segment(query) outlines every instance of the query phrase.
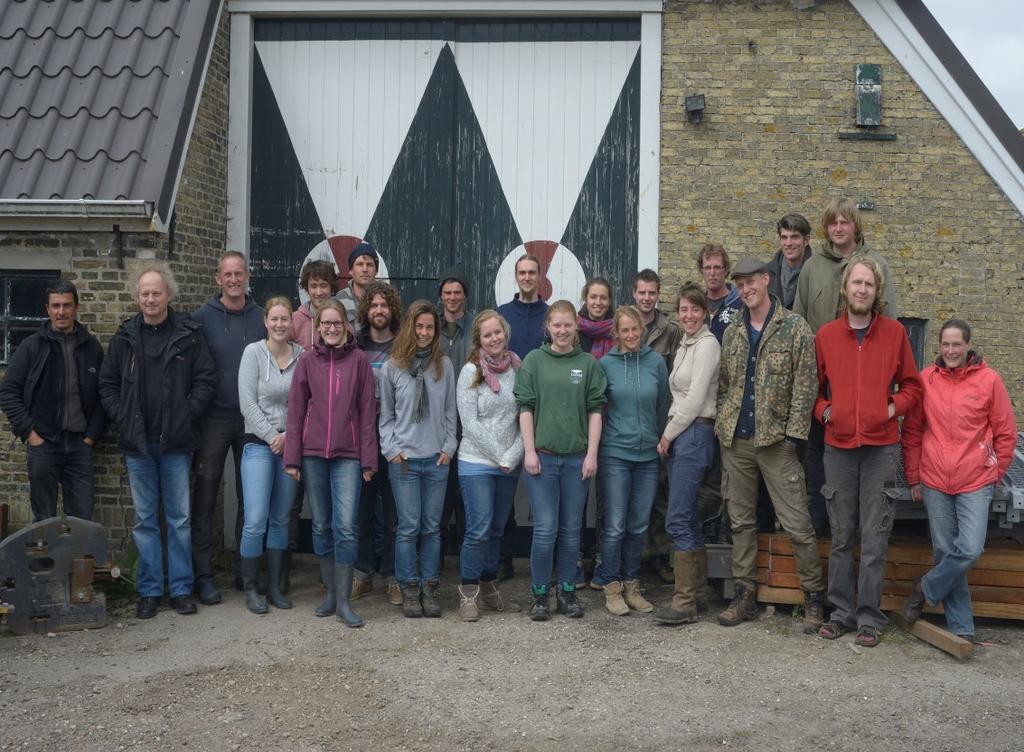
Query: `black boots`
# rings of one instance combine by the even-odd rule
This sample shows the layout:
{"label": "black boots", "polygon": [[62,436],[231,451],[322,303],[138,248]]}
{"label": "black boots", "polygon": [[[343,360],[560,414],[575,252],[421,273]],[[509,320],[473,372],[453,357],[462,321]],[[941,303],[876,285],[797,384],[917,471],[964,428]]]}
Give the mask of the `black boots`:
{"label": "black boots", "polygon": [[358,628],[363,626],[364,622],[351,608],[349,601],[349,595],[351,591],[353,576],[353,564],[334,563],[334,585],[336,593],[342,594],[337,599],[336,613],[338,620],[344,622],[349,628]]}
{"label": "black boots", "polygon": [[572,590],[566,588],[570,586],[566,583],[560,583],[556,588],[556,596],[557,612],[563,614],[569,618],[580,618],[585,614],[582,607],[578,601],[575,586],[571,585]]}
{"label": "black boots", "polygon": [[438,598],[438,593],[439,581],[428,581],[423,587],[421,597],[423,617],[432,618],[439,618],[442,613]]}
{"label": "black boots", "polygon": [[315,610],[315,615],[319,617],[326,617],[336,613],[337,608],[334,558],[333,554],[328,556],[319,557],[320,573],[322,582],[326,590],[323,601]]}
{"label": "black boots", "polygon": [[258,580],[260,568],[260,557],[242,557],[240,563],[240,571],[248,610],[253,613],[262,615],[268,612],[267,602],[258,592]]}
{"label": "black boots", "polygon": [[287,575],[283,573],[287,566],[287,552],[283,550],[268,549],[266,553],[268,565],[268,584],[266,598],[270,604],[279,609],[292,609],[292,604],[282,590],[281,586]]}
{"label": "black boots", "polygon": [[401,586],[403,613],[406,618],[419,618],[423,616],[420,587],[418,583],[409,583]]}

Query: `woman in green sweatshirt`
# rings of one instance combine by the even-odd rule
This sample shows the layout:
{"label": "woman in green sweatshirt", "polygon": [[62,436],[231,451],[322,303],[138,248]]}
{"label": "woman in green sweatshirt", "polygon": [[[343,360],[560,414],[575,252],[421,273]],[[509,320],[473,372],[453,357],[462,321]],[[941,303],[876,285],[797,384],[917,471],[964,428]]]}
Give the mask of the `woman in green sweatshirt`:
{"label": "woman in green sweatshirt", "polygon": [[577,600],[574,581],[582,515],[591,479],[596,473],[607,381],[597,361],[579,348],[575,307],[569,302],[561,299],[548,308],[545,323],[551,343],[529,353],[518,370],[514,392],[520,411],[520,425],[523,439],[525,480],[534,522],[531,552],[531,567],[533,602],[529,617],[537,622],[549,619],[549,586],[557,539],[557,606],[559,612],[573,618],[582,617],[583,611]]}

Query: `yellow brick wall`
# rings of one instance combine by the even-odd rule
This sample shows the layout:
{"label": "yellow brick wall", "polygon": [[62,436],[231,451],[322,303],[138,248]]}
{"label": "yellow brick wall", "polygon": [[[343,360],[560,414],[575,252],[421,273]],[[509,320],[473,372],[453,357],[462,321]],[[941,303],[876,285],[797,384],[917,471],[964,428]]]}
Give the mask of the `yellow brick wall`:
{"label": "yellow brick wall", "polygon": [[[804,213],[815,227],[814,248],[820,245],[819,213],[829,198],[841,195],[874,202],[875,210],[863,212],[866,240],[888,259],[895,276],[901,315],[929,319],[925,357],[934,357],[940,322],[953,315],[967,319],[974,329],[974,344],[1003,376],[1014,402],[1018,423],[1024,422],[1024,221],[947,123],[855,10],[846,1],[825,1],[808,10],[795,10],[790,0],[733,2],[667,1],[663,22],[660,260],[666,298],[686,279],[698,278],[694,256],[704,241],[723,242],[733,259],[749,254],[767,259],[776,249],[775,221],[788,210]],[[839,130],[855,130],[854,68],[857,63],[880,63],[883,77],[883,130],[898,134],[896,142],[839,140]],[[687,123],[682,98],[699,91],[707,96],[703,123]]]}

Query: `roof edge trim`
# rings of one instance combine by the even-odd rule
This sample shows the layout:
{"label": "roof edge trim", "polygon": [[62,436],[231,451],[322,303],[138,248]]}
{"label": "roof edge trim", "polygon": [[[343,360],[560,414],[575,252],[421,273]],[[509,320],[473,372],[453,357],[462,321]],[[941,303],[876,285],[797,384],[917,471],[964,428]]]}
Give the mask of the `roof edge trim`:
{"label": "roof edge trim", "polygon": [[[1017,143],[1000,138],[1000,129],[1010,120],[958,51],[955,62],[964,69],[958,74],[949,68],[950,56],[940,42],[953,46],[939,25],[918,0],[898,0],[898,4],[881,0],[850,0],[851,4],[876,34],[957,134],[1022,217],[1024,217],[1024,165],[1007,147],[1007,142],[1014,151]],[[978,107],[986,95],[992,108]],[[917,23],[905,13],[904,9],[912,11]],[[937,48],[941,49],[947,63],[938,55]],[[930,22],[925,23],[924,14]]]}

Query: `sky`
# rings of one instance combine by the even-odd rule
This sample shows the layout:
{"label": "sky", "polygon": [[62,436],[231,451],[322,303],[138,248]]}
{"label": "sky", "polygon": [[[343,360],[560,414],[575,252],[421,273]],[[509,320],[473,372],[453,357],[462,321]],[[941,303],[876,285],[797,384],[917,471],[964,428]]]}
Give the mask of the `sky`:
{"label": "sky", "polygon": [[1024,88],[1021,84],[1021,75],[1024,71],[1024,2],[1017,0],[922,0],[927,7],[1019,129],[1024,128]]}

